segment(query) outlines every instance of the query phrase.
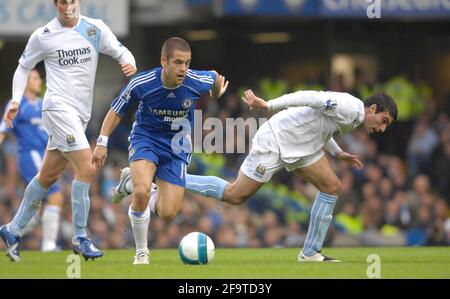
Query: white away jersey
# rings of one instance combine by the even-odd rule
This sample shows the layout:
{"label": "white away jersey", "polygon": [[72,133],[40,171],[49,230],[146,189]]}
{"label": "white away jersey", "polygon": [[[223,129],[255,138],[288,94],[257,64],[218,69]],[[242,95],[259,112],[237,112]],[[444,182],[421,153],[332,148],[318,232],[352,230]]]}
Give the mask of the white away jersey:
{"label": "white away jersey", "polygon": [[357,98],[347,93],[333,92],[303,91],[297,94],[302,97],[308,97],[318,108],[313,108],[304,106],[300,107],[291,107],[279,112],[269,119],[270,124],[280,148],[281,157],[285,162],[290,163],[298,160],[298,158],[311,155],[322,149],[334,134],[339,132],[344,133],[351,131],[363,122],[365,113],[363,102]]}
{"label": "white away jersey", "polygon": [[117,60],[127,49],[120,43],[112,32],[102,20],[80,16],[79,21],[74,28],[64,28],[56,17],[46,25],[36,30],[31,36],[19,62],[22,66],[28,69],[34,68],[37,63],[44,59],[46,71],[47,90],[44,98],[43,111],[54,110],[70,111],[78,114],[82,121],[86,122],[90,119],[92,107],[93,91],[99,53],[107,54]]}

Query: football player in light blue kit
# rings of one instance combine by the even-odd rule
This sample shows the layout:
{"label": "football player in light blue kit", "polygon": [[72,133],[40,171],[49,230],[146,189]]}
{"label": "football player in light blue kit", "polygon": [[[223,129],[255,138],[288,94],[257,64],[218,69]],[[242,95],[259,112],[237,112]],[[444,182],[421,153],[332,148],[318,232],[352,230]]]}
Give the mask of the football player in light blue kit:
{"label": "football player in light blue kit", "polygon": [[92,113],[93,96],[96,73],[100,54],[106,54],[118,62],[124,75],[131,78],[137,71],[134,56],[117,38],[108,26],[101,20],[80,15],[80,0],[53,0],[57,14],[55,18],[32,33],[25,49],[21,56],[13,78],[12,99],[4,118],[7,127],[13,127],[12,122],[19,112],[19,105],[22,99],[29,73],[40,61],[44,61],[46,72],[46,91],[43,102],[42,115],[43,125],[49,137],[42,165],[38,173],[26,187],[19,211],[11,222],[0,227],[0,236],[6,246],[7,255],[13,261],[20,262],[20,234],[36,212],[51,186],[57,181],[70,163],[74,172],[71,191],[73,237],[72,248],[75,253],[80,254],[86,259],[95,259],[103,256],[103,252],[97,248],[88,237],[87,224],[90,207],[89,189],[96,170],[92,162],[92,151],[85,132]]}
{"label": "football player in light blue kit", "polygon": [[[94,161],[98,167],[103,166],[107,155],[107,139],[134,102],[139,104],[132,130],[130,135],[129,160],[133,193],[129,213],[136,245],[136,253],[134,264],[149,264],[149,251],[147,245],[147,234],[151,210],[167,221],[174,218],[180,210],[184,193],[186,171],[191,155],[190,128],[193,124],[194,111],[196,102],[202,95],[209,93],[215,99],[220,97],[226,91],[228,84],[224,77],[213,71],[199,71],[189,69],[191,58],[191,51],[188,43],[181,38],[173,37],[165,41],[162,48],[161,61],[162,67],[138,74],[125,86],[119,95],[113,102],[102,126],[101,131],[94,154]],[[155,178],[158,191],[154,201],[149,203],[149,197],[152,183]]]}
{"label": "football player in light blue kit", "polygon": [[[22,177],[27,184],[32,180],[37,173],[41,165],[47,143],[48,136],[42,125],[42,99],[37,96],[41,92],[42,80],[38,71],[32,70],[30,73],[25,92],[19,108],[20,112],[13,122],[13,128],[7,128],[3,120],[0,125],[0,144],[2,144],[7,133],[13,133],[16,137],[18,147],[17,158],[17,162],[19,171]],[[63,198],[58,183],[54,183],[49,189],[47,195],[47,204],[43,211],[42,218],[43,238],[41,247],[42,251],[52,251],[56,250],[56,243],[59,226],[59,221]],[[30,221],[28,228],[33,228],[38,222],[38,214],[36,210],[35,221]],[[26,233],[25,229],[22,234]]]}

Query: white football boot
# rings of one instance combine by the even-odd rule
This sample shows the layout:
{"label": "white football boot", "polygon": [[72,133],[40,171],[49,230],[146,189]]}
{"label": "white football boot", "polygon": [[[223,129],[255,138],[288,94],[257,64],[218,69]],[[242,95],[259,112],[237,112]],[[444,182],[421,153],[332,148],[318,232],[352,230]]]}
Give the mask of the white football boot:
{"label": "white football boot", "polygon": [[129,167],[124,167],[126,168],[121,169],[121,173],[119,182],[117,186],[113,189],[111,200],[114,203],[120,203],[124,197],[128,196],[131,193],[128,193],[125,187],[126,187],[127,182],[131,180],[130,169]]}
{"label": "white football boot", "polygon": [[304,252],[300,252],[300,253],[298,256],[298,262],[331,262],[338,263],[342,261],[323,255],[319,250],[318,252],[317,252],[311,256],[307,256],[302,253]]}
{"label": "white football boot", "polygon": [[134,265],[138,265],[149,264],[149,253],[147,252],[138,252],[134,258],[133,266]]}

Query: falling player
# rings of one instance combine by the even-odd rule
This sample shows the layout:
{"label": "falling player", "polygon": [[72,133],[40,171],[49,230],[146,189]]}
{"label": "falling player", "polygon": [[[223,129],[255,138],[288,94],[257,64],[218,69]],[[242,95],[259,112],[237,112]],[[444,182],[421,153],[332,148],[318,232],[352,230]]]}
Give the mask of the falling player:
{"label": "falling player", "polygon": [[323,152],[323,148],[336,158],[350,163],[358,169],[364,166],[359,157],[343,151],[333,139],[334,134],[348,132],[361,125],[368,134],[381,133],[397,118],[397,106],[391,97],[384,93],[373,94],[365,103],[347,93],[331,92],[301,91],[286,95],[268,102],[254,95],[249,89],[242,98],[252,109],[278,112],[259,128],[252,141],[252,148],[242,165],[237,178],[231,183],[220,178],[211,176],[186,175],[186,190],[217,199],[235,205],[241,204],[257,192],[262,185],[270,180],[274,174],[283,168],[294,172],[312,184],[319,190],[311,210],[309,227],[304,246],[298,257],[299,262],[335,262],[339,260],[323,255],[321,251],[325,236],[332,219],[332,213],[340,192],[341,183]]}

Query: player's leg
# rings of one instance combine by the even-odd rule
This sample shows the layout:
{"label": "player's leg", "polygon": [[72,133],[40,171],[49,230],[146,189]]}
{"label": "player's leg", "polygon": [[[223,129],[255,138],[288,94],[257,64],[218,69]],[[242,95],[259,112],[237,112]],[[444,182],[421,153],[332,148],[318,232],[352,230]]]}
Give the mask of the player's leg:
{"label": "player's leg", "polygon": [[240,204],[244,202],[259,190],[264,183],[269,181],[274,174],[282,168],[284,162],[280,160],[279,147],[271,130],[268,125],[263,125],[258,131],[253,139],[253,143],[251,151],[242,164],[237,178],[232,183],[214,176],[206,176],[186,175],[186,190],[208,197],[213,197],[234,205]]}
{"label": "player's leg", "polygon": [[[62,195],[59,191],[59,187],[56,182],[48,189],[46,203],[43,210],[42,217],[39,217],[39,212],[36,212],[23,231],[23,235],[34,229],[39,223],[42,218],[42,230],[43,234],[42,247],[42,251],[52,251],[56,249],[56,241],[59,225],[59,218],[63,200]],[[32,150],[19,154],[19,166],[20,172],[24,180],[28,183],[35,177],[42,165],[44,157],[45,151]]]}
{"label": "player's leg", "polygon": [[15,234],[20,236],[22,235],[22,231],[26,225],[38,210],[42,201],[45,197],[48,189],[58,178],[61,173],[65,168],[67,164],[67,161],[58,150],[48,150],[45,155],[42,167],[37,176],[32,179],[25,189],[24,197],[18,211],[9,226],[10,231]]}
{"label": "player's leg", "polygon": [[[6,226],[2,226],[0,233],[9,250],[8,254],[12,260],[19,261],[20,257],[17,248],[19,242],[24,229],[30,220],[38,211],[42,201],[45,197],[49,188],[58,178],[67,165],[67,161],[58,150],[47,150],[44,159],[40,172],[30,182],[25,189],[24,196],[18,211],[11,222]],[[15,246],[14,250],[10,249]]]}
{"label": "player's leg", "polygon": [[[37,150],[31,150],[29,151],[22,151],[18,153],[17,158],[18,166],[21,177],[25,182],[27,186],[38,172],[42,165],[44,153],[43,151],[41,156]],[[38,210],[24,228],[21,233],[22,236],[27,234],[33,230],[39,225],[40,221],[40,214]]]}
{"label": "player's leg", "polygon": [[319,190],[311,210],[310,218],[310,222],[307,235],[302,252],[299,256],[299,261],[338,261],[324,256],[320,253],[330,222],[331,224],[333,210],[340,191],[341,182],[334,172],[331,167],[326,156],[322,155],[320,159],[309,165],[298,169],[295,172],[306,180],[314,185]]}
{"label": "player's leg", "polygon": [[132,199],[128,214],[129,214],[136,246],[136,254],[134,264],[148,264],[148,257],[149,253],[148,246],[148,240],[147,236],[150,219],[150,215],[149,200],[150,190],[155,172],[156,172],[156,164],[152,162],[142,159],[138,159],[131,162],[130,167],[131,180],[133,184],[133,188]]}
{"label": "player's leg", "polygon": [[233,182],[229,182],[218,177],[212,176],[200,176],[187,174],[186,179],[186,190],[207,197],[212,197],[223,201],[233,205],[238,205],[243,203],[259,190],[264,183],[265,182],[259,182],[249,177],[240,170],[237,178]]}
{"label": "player's leg", "polygon": [[43,212],[42,217],[42,226],[43,236],[41,250],[45,252],[54,251],[58,248],[56,244],[60,223],[60,216],[63,204],[63,196],[59,189],[59,187],[56,182],[50,188],[48,192],[47,199]]}
{"label": "player's leg", "polygon": [[90,146],[85,134],[87,123],[82,121],[78,115],[64,111],[43,111],[42,116],[44,126],[50,137],[47,148],[56,148],[63,153],[64,157],[69,161],[75,173],[74,179],[72,183],[71,197],[72,209],[72,220],[74,233],[73,244],[73,251],[82,255],[86,259],[93,259],[103,256],[102,252],[96,248],[88,238],[86,232],[88,216],[89,216],[90,202],[89,194],[90,184],[95,173],[95,167],[92,163],[92,154]]}
{"label": "player's leg", "polygon": [[90,148],[86,148],[64,153],[65,157],[69,160],[74,170],[75,174],[72,184],[71,194],[72,212],[72,217],[74,233],[73,242],[73,248],[74,252],[82,254],[85,259],[102,257],[103,253],[95,247],[87,237],[87,225],[90,207],[90,199],[89,195],[90,183],[92,180],[95,173],[95,167],[92,163],[92,153]]}
{"label": "player's leg", "polygon": [[[174,184],[168,182],[158,178],[156,182],[157,182],[157,194],[156,199],[151,197],[151,201],[155,200],[154,208],[154,212],[161,218],[166,221],[170,221],[176,217],[181,208],[184,194],[184,187]],[[153,203],[151,202],[149,207],[153,208]]]}

